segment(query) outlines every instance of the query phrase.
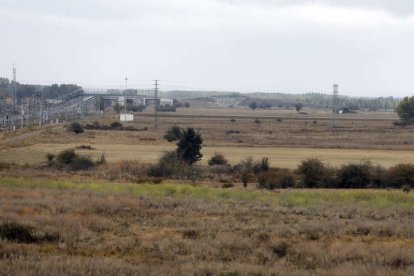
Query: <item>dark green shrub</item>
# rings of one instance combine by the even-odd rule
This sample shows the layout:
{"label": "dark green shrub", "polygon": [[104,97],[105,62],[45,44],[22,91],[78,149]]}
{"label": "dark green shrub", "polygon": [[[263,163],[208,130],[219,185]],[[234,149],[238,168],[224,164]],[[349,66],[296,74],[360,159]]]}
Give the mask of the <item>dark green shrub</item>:
{"label": "dark green shrub", "polygon": [[414,187],[414,164],[399,164],[389,169],[388,174],[389,182],[392,187],[399,188],[404,187],[402,186],[407,185],[413,187]]}
{"label": "dark green shrub", "polygon": [[77,155],[73,149],[69,149],[61,151],[58,155],[57,154],[56,160],[61,163],[67,165],[72,163],[73,161],[77,156]]}
{"label": "dark green shrub", "polygon": [[295,103],[295,108],[298,113],[303,107],[303,104],[301,103],[297,103],[296,105]]}
{"label": "dark green shrub", "polygon": [[163,138],[169,142],[175,141],[180,139],[182,133],[182,129],[178,126],[175,125],[168,129],[166,133],[163,137]]}
{"label": "dark green shrub", "polygon": [[382,167],[381,166],[377,166],[374,168],[373,175],[373,179],[372,186],[375,188],[385,188],[390,185],[388,177],[388,171]]}
{"label": "dark green shrub", "polygon": [[27,243],[50,242],[55,242],[59,241],[60,237],[59,233],[46,233],[42,231],[38,231],[32,227],[24,225],[14,222],[7,222],[0,225],[0,239],[4,239],[10,242],[21,243]]}
{"label": "dark green shrub", "polygon": [[102,155],[97,159],[98,160],[94,163],[99,166],[100,165],[106,164],[107,163],[106,158],[104,154],[100,154]]}
{"label": "dark green shrub", "polygon": [[73,122],[69,127],[69,131],[76,133],[74,134],[79,134],[84,132],[84,130],[81,124],[77,122]]}
{"label": "dark green shrub", "polygon": [[248,170],[244,170],[241,174],[240,176],[244,187],[247,188],[248,183],[250,178],[250,174]]}
{"label": "dark green shrub", "polygon": [[114,121],[116,122],[111,123],[110,128],[113,129],[118,129],[122,128],[123,124],[122,126],[122,123],[118,122]]}
{"label": "dark green shrub", "polygon": [[185,175],[186,165],[178,156],[176,151],[170,151],[164,153],[159,160],[157,164],[151,165],[148,169],[148,176],[155,177],[164,177],[183,178]]}
{"label": "dark green shrub", "polygon": [[289,248],[289,246],[286,242],[282,242],[276,245],[271,246],[271,249],[274,254],[278,256],[278,258],[282,258],[285,257]]}
{"label": "dark green shrub", "polygon": [[235,186],[234,185],[232,182],[225,182],[227,183],[223,183],[221,187],[225,189],[231,188]]}
{"label": "dark green shrub", "polygon": [[10,163],[4,162],[0,162],[0,171],[3,170],[9,170],[11,168],[12,164]]}
{"label": "dark green shrub", "polygon": [[317,188],[322,187],[325,185],[326,173],[326,166],[318,159],[309,159],[302,162],[297,169],[297,173],[301,176],[304,187],[309,188]]}
{"label": "dark green shrub", "polygon": [[258,175],[258,187],[264,189],[271,189],[269,190],[278,189],[284,189],[288,188],[293,187],[295,183],[293,175],[288,169],[275,169],[267,172],[263,172]]}
{"label": "dark green shrub", "polygon": [[412,123],[414,118],[414,97],[405,97],[399,104],[396,109],[398,116],[404,121]]}
{"label": "dark green shrub", "polygon": [[12,242],[23,243],[32,243],[36,241],[36,240],[32,235],[32,228],[28,226],[23,225],[13,222],[9,223],[5,223],[1,225],[0,226],[0,237],[7,240]]}
{"label": "dark green shrub", "polygon": [[177,144],[177,155],[181,160],[190,165],[201,160],[202,156],[201,151],[203,140],[200,133],[192,128],[188,128],[183,131]]}
{"label": "dark green shrub", "polygon": [[263,157],[260,162],[258,162],[254,163],[253,167],[253,171],[255,174],[259,174],[261,172],[265,172],[269,171],[270,166],[269,161],[270,160],[266,157]]}
{"label": "dark green shrub", "polygon": [[374,167],[370,161],[365,161],[358,164],[351,164],[342,166],[338,173],[338,178],[339,182],[338,184],[338,188],[366,188],[372,185],[374,177]]}
{"label": "dark green shrub", "polygon": [[55,155],[49,153],[47,154],[46,155],[47,161],[50,163],[55,159]]}
{"label": "dark green shrub", "polygon": [[223,154],[219,153],[215,153],[215,155],[208,160],[208,164],[211,166],[218,165],[228,165],[228,160],[226,159],[225,158]]}
{"label": "dark green shrub", "polygon": [[72,161],[70,164],[70,166],[71,170],[76,171],[84,170],[84,171],[92,169],[94,166],[95,165],[91,158],[87,157],[82,157],[76,156]]}

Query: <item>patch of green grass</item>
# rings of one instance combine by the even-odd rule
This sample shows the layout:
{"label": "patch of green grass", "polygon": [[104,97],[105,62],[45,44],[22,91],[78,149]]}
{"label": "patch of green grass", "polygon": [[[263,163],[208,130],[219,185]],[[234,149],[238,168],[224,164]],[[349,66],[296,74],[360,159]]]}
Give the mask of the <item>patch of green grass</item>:
{"label": "patch of green grass", "polygon": [[240,189],[220,189],[201,186],[196,186],[173,184],[168,183],[155,185],[153,184],[133,184],[98,182],[84,182],[58,181],[43,179],[35,179],[9,178],[0,178],[0,187],[48,189],[77,190],[110,193],[123,193],[135,195],[140,195],[156,197],[190,197],[209,200],[252,202],[258,202],[272,204],[287,207],[293,207],[297,206],[308,207],[324,205],[328,206],[349,205],[353,205],[361,207],[374,207],[378,208],[397,207],[414,207],[414,193],[406,194],[399,190],[288,190],[284,190],[276,192],[258,190],[254,191],[248,191]]}

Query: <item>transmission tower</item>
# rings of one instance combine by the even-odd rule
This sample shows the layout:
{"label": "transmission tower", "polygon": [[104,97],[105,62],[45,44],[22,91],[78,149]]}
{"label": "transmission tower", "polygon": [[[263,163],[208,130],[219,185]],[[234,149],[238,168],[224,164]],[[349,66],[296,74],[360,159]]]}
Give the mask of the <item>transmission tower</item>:
{"label": "transmission tower", "polygon": [[337,127],[338,120],[339,118],[338,101],[339,86],[338,84],[334,84],[333,87],[333,112],[332,123],[332,127],[335,128]]}

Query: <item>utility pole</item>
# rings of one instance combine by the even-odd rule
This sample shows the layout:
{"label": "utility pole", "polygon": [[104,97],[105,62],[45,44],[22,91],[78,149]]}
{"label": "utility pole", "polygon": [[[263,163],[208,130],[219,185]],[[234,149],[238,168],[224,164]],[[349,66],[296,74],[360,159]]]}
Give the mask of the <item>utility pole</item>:
{"label": "utility pole", "polygon": [[16,116],[17,106],[16,89],[16,79],[17,71],[15,66],[13,63],[13,106],[12,111],[13,115],[12,117],[13,119],[12,124],[13,130],[16,130]]}
{"label": "utility pole", "polygon": [[128,86],[127,85],[128,79],[129,78],[125,77],[125,86],[124,101],[124,113],[125,118],[124,118],[126,122],[127,105],[127,101],[126,98]]}
{"label": "utility pole", "polygon": [[155,102],[154,109],[154,127],[157,128],[157,122],[158,124],[157,120],[158,120],[157,116],[158,100],[158,94],[159,84],[159,80],[155,80],[154,83],[155,88],[154,93]]}
{"label": "utility pole", "polygon": [[43,121],[43,91],[41,91],[40,94],[40,101],[39,105],[40,103],[39,119],[39,125],[41,128]]}

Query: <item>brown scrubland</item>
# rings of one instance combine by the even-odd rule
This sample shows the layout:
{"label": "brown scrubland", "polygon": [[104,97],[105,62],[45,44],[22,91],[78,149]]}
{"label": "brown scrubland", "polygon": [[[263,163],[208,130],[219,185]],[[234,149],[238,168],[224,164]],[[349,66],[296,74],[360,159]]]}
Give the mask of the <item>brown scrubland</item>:
{"label": "brown scrubland", "polygon": [[[342,115],[339,128],[332,128],[330,114],[323,111],[305,110],[301,113],[287,110],[265,110],[199,109],[189,108],[160,114],[158,127],[154,128],[151,110],[136,114],[135,122],[110,126],[118,117],[111,113],[89,118],[81,122],[86,130],[78,135],[69,131],[67,125],[44,126],[0,134],[0,275],[312,275],[414,275],[414,195],[411,191],[414,187],[413,126],[400,127],[393,124],[397,117],[392,113],[362,113]],[[173,125],[198,128],[203,137],[203,160],[192,166],[183,165],[166,152],[175,151],[176,141],[168,142],[163,137]]]}

